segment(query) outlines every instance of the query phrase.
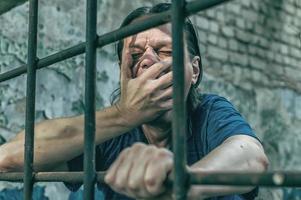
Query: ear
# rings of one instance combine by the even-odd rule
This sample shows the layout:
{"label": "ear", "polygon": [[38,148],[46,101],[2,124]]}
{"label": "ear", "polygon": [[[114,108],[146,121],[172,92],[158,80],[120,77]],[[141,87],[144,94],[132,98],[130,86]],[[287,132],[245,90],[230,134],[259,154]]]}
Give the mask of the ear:
{"label": "ear", "polygon": [[192,79],[192,83],[193,85],[196,84],[200,73],[199,62],[200,64],[200,57],[198,56],[194,56],[194,57],[191,62],[193,71]]}

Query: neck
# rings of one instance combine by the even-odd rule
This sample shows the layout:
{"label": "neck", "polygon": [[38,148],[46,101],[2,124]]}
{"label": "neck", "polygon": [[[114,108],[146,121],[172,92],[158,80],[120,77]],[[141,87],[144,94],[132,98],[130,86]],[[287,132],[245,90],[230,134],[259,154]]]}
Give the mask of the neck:
{"label": "neck", "polygon": [[170,122],[166,123],[163,122],[159,123],[155,123],[143,124],[142,127],[144,134],[146,137],[149,143],[159,147],[169,147],[170,143],[171,135],[172,131]]}

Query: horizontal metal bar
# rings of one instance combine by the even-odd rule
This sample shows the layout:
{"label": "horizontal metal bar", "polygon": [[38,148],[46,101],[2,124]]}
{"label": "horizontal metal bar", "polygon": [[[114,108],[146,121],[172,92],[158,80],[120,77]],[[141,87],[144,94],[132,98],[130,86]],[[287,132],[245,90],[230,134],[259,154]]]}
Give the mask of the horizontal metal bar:
{"label": "horizontal metal bar", "polygon": [[[166,11],[161,13],[154,15],[148,18],[143,21],[135,23],[105,34],[98,37],[97,43],[98,47],[102,47],[109,44],[129,36],[148,29],[157,26],[167,23],[171,21],[171,11]],[[85,42],[79,44],[69,48],[48,56],[39,60],[37,65],[39,69],[49,66],[53,64],[76,56],[85,52]],[[192,2],[186,4],[186,9],[185,16],[188,16],[200,11],[204,10],[225,2],[229,1],[231,0],[200,0]],[[19,67],[4,73],[0,74],[0,82],[2,82],[14,78],[27,72],[27,65],[23,65]]]}
{"label": "horizontal metal bar", "polygon": [[[264,173],[254,173],[232,172],[189,172],[190,176],[190,183],[194,185],[200,184],[205,185],[235,185],[239,186],[254,185],[266,186],[277,187],[301,187],[301,171],[272,171]],[[81,183],[83,182],[84,174],[83,172],[40,172],[32,174],[35,182],[60,182]],[[12,172],[6,173],[0,172],[0,181],[23,182],[23,173],[19,172]],[[106,172],[102,171],[100,172],[96,172],[96,178],[97,182],[103,183]],[[171,185],[173,179],[169,176],[168,185]]]}
{"label": "horizontal metal bar", "polygon": [[293,171],[288,172],[286,171],[281,171],[277,172],[257,173],[230,172],[226,173],[222,172],[200,173],[194,172],[190,174],[190,184],[215,185],[231,185],[242,186],[255,185],[275,187],[301,187],[301,172],[297,171],[293,172]]}
{"label": "horizontal metal bar", "polygon": [[[36,182],[62,182],[79,183],[83,183],[84,176],[84,172],[39,172],[33,174],[34,180]],[[10,172],[8,173],[0,173],[0,180],[3,181],[18,182],[22,182],[24,177],[23,173],[19,172]],[[96,180],[99,182],[103,182],[105,174],[105,172],[97,172],[96,175]]]}
{"label": "horizontal metal bar", "polygon": [[[77,45],[61,51],[54,54],[48,56],[42,59],[39,59],[37,65],[37,69],[40,69],[51,65],[64,60],[68,59],[77,55],[79,55],[85,52],[85,43],[83,42]],[[0,82],[1,82],[14,78],[23,74],[27,72],[27,65],[23,65],[19,67],[4,73],[0,74]]]}

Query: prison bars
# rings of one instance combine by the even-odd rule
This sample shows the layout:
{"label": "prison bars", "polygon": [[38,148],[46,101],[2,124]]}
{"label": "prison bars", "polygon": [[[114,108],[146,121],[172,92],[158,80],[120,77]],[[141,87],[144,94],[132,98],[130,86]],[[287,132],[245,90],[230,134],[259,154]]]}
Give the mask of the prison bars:
{"label": "prison bars", "polygon": [[[201,184],[204,185],[216,185],[251,186],[258,186],[256,185],[275,187],[301,187],[301,175],[300,171],[276,171],[263,173],[239,172],[223,172],[214,171],[210,172],[188,172],[188,184],[197,185]],[[83,183],[84,172],[37,172],[39,173],[33,172],[33,180],[36,182],[58,182],[79,183]],[[0,173],[0,180],[4,181],[19,182],[23,182],[24,173],[19,172],[11,172],[7,173]],[[100,183],[104,183],[104,177],[106,172],[95,172],[95,180]],[[170,174],[166,183],[167,187],[168,186],[172,185],[173,179]]]}
{"label": "prison bars", "polygon": [[174,177],[173,198],[177,200],[185,200],[187,192],[187,184],[186,159],[186,144],[182,141],[186,141],[185,132],[187,131],[186,118],[186,107],[184,97],[185,73],[184,56],[184,44],[183,39],[184,35],[183,32],[185,16],[185,0],[175,0],[172,4],[172,47],[177,47],[172,49],[172,57],[173,85],[173,101],[172,132],[172,142],[173,152],[175,156],[174,159]]}
{"label": "prison bars", "polygon": [[86,61],[85,84],[85,118],[84,123],[85,127],[84,132],[84,174],[85,172],[84,181],[84,199],[92,200],[94,199],[95,177],[95,102],[96,80],[96,45],[97,35],[96,31],[97,19],[97,0],[87,0],[86,23]]}
{"label": "prison bars", "polygon": [[[28,72],[26,128],[25,161],[25,173],[0,173],[0,179],[8,181],[24,181],[24,199],[31,199],[33,182],[46,181],[84,182],[84,194],[85,199],[94,199],[94,182],[97,181],[103,182],[104,172],[95,172],[94,150],[95,116],[95,78],[96,46],[101,47],[105,45],[119,40],[130,35],[140,32],[149,28],[169,22],[173,17],[173,45],[177,48],[174,48],[173,56],[175,60],[183,55],[183,34],[182,29],[184,17],[199,11],[227,1],[228,0],[206,0],[187,3],[184,14],[180,11],[184,9],[184,1],[178,1],[173,4],[172,11],[168,11],[154,16],[143,22],[128,26],[99,37],[96,34],[96,0],[88,0],[87,5],[87,28],[86,43],[82,43],[70,48],[49,56],[40,60],[36,58],[37,13],[38,9],[38,0],[30,0],[30,18],[28,64],[0,75],[0,82],[13,78],[24,73]],[[33,159],[33,141],[35,90],[35,70],[75,56],[85,52],[86,50],[86,88],[85,103],[85,172],[48,172],[34,173],[32,169]],[[174,191],[176,199],[185,199],[186,185],[193,184],[210,184],[219,185],[223,184],[232,185],[255,185],[278,186],[301,186],[301,173],[297,172],[283,172],[259,174],[253,173],[230,173],[214,172],[210,173],[200,172],[189,172],[185,171],[185,155],[183,150],[186,147],[181,143],[184,139],[178,138],[181,134],[177,130],[184,127],[173,125],[173,129],[177,132],[173,140],[176,160],[175,165]],[[174,93],[176,115],[172,118],[180,124],[184,122],[185,116],[185,110],[181,93],[183,90],[183,60],[180,58],[174,66],[175,73],[174,78],[175,87]],[[169,178],[169,183],[173,181]]]}
{"label": "prison bars", "polygon": [[26,108],[25,131],[25,136],[24,157],[25,161],[24,172],[25,176],[24,177],[24,199],[28,200],[32,199],[32,193],[34,181],[32,176],[33,170],[33,162],[34,154],[33,156],[34,140],[34,135],[35,113],[35,100],[36,82],[37,50],[37,35],[38,13],[38,0],[30,0],[29,11],[29,17],[28,50],[27,80],[26,97]]}
{"label": "prison bars", "polygon": [[[98,37],[97,42],[97,47],[102,47],[109,44],[120,40],[126,37],[137,33],[153,27],[167,23],[171,21],[171,11],[166,11],[161,13],[151,16],[143,21],[132,24],[108,33]],[[38,60],[37,67],[39,69],[46,67],[59,62],[81,54],[85,52],[85,42],[76,45]],[[185,17],[191,15],[203,10],[207,9],[225,2],[230,0],[198,0],[188,3],[185,7]],[[27,65],[23,65],[12,70],[0,74],[0,82],[2,82],[16,77],[23,74],[27,72]]]}

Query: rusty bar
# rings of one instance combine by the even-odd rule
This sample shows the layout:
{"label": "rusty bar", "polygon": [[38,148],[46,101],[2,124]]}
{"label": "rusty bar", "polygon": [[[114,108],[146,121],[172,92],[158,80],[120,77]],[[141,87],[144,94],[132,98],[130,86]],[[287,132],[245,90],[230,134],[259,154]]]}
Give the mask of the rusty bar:
{"label": "rusty bar", "polygon": [[[202,184],[203,185],[231,185],[246,186],[251,185],[255,186],[257,185],[261,186],[278,187],[301,187],[301,171],[271,171],[264,173],[254,173],[232,172],[223,172],[213,171],[211,172],[189,172],[190,177],[190,183],[194,185]],[[32,174],[35,182],[61,182],[82,183],[84,174],[83,172],[40,172]],[[23,182],[23,172],[12,172],[6,173],[0,172],[0,181]],[[103,183],[106,171],[101,171],[96,173],[96,178],[97,182]],[[171,185],[172,181],[171,175],[168,179],[169,184],[167,185]]]}
{"label": "rusty bar", "polygon": [[301,187],[301,173],[297,171],[273,171],[275,172],[259,173],[254,173],[232,172],[212,172],[208,173],[200,172],[194,172],[190,173],[190,180],[191,184],[214,185],[230,185],[243,186],[254,185],[252,186],[258,185],[262,186],[281,187]]}
{"label": "rusty bar", "polygon": [[84,151],[84,170],[85,174],[84,179],[84,199],[89,200],[94,200],[94,194],[96,178],[95,173],[95,112],[96,108],[95,104],[96,78],[96,63],[97,35],[96,31],[97,17],[97,0],[87,0],[86,19],[86,56],[85,58],[86,62],[85,85],[85,118]]}
{"label": "rusty bar", "polygon": [[172,3],[172,48],[172,55],[173,85],[173,107],[172,130],[172,138],[174,158],[174,169],[173,198],[176,200],[185,200],[187,192],[187,182],[188,178],[186,170],[186,139],[185,134],[187,130],[186,121],[186,108],[184,91],[185,79],[184,50],[184,34],[183,32],[185,16],[184,12],[185,4],[185,0],[173,0]]}
{"label": "rusty bar", "polygon": [[24,158],[24,177],[23,200],[32,200],[33,184],[34,184],[33,175],[34,146],[34,134],[35,112],[35,100],[36,82],[36,78],[37,56],[36,58],[37,50],[37,35],[38,13],[38,0],[29,0],[29,17],[28,50],[27,78],[26,99],[26,108],[25,131]]}
{"label": "rusty bar", "polygon": [[[109,44],[129,36],[148,29],[157,26],[167,23],[171,21],[171,11],[166,11],[161,13],[151,16],[142,22],[138,22],[124,27],[108,33],[98,37],[97,43],[98,43],[97,47],[102,47]],[[76,56],[85,52],[85,44],[84,42],[69,48],[40,59],[37,64],[39,69],[49,66],[56,63]],[[187,4],[185,10],[186,10],[185,15],[188,16],[194,14],[198,12],[212,7],[224,3],[230,0],[203,0],[201,1],[194,1]],[[23,74],[27,72],[27,65],[23,65],[12,70],[0,74],[0,82],[2,82],[14,78]]]}

